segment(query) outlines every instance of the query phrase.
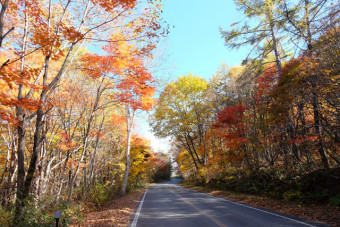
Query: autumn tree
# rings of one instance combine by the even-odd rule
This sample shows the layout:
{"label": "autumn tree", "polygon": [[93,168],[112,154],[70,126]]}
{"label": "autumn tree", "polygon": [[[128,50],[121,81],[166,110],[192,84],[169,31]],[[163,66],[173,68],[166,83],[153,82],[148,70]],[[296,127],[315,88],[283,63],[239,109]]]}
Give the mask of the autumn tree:
{"label": "autumn tree", "polygon": [[152,178],[154,182],[158,182],[166,180],[170,180],[171,174],[171,162],[169,154],[161,152],[156,152],[154,153],[154,157],[151,161],[154,163],[155,169],[155,170],[152,176]]}
{"label": "autumn tree", "polygon": [[188,151],[195,165],[196,169],[198,169],[200,165],[205,163],[205,154],[199,154],[198,149],[203,143],[205,135],[207,131],[207,127],[210,123],[210,114],[212,110],[211,106],[205,102],[206,94],[208,87],[208,83],[203,79],[190,73],[189,75],[180,77],[175,81],[166,86],[160,96],[158,104],[151,120],[151,125],[156,135],[164,138],[170,136],[181,143],[184,149]]}
{"label": "autumn tree", "polygon": [[[334,4],[329,4],[327,1],[321,0],[312,1],[308,0],[302,0],[295,3],[285,1],[282,7],[282,11],[287,22],[284,27],[291,37],[291,40],[306,51],[306,57],[312,57],[314,50],[313,43],[319,35],[330,27],[337,23],[334,19],[338,13],[338,5],[335,5],[335,10],[332,10]],[[325,168],[329,168],[329,162],[325,152],[324,146],[321,133],[322,130],[320,126],[321,118],[320,120],[319,99],[317,91],[317,83],[314,77],[310,82],[312,86],[311,87],[312,101],[314,120],[314,125],[315,131],[319,138],[318,143],[320,156],[322,157],[322,161]],[[301,112],[305,105],[301,102],[300,106]]]}
{"label": "autumn tree", "polygon": [[[9,33],[1,34],[1,41],[6,35],[6,40],[13,40],[13,42],[7,42],[5,48],[2,52],[1,73],[1,79],[12,92],[2,94],[1,104],[8,107],[1,116],[6,122],[16,124],[18,137],[17,156],[18,165],[17,184],[17,213],[16,220],[19,224],[21,217],[20,209],[23,207],[24,201],[28,196],[33,180],[46,132],[43,128],[47,114],[53,106],[49,100],[59,85],[62,78],[68,73],[73,62],[81,52],[82,47],[92,42],[113,42],[122,41],[107,31],[111,28],[121,32],[128,28],[130,41],[140,39],[149,40],[162,32],[158,17],[160,10],[160,4],[151,2],[144,4],[142,9],[138,1],[117,1],[113,3],[109,1],[86,1],[74,2],[70,1],[48,2],[34,1],[2,2],[1,19],[1,32],[3,32],[5,20],[7,28],[15,24],[21,24]],[[26,128],[34,123],[34,140],[31,154],[26,161],[24,154],[27,140]],[[25,162],[30,164],[25,169]],[[15,115],[11,109],[15,107]]]}
{"label": "autumn tree", "polygon": [[[124,180],[122,189],[121,196],[124,196],[126,189],[128,180],[130,164],[130,144],[132,129],[134,125],[134,122],[136,111],[141,110],[147,111],[152,109],[154,104],[154,98],[152,97],[155,89],[152,85],[152,78],[149,73],[139,66],[133,69],[138,71],[129,72],[126,76],[121,82],[118,86],[122,89],[119,95],[119,100],[123,101],[123,107],[125,110],[125,114],[127,129],[126,156],[126,160]],[[136,76],[139,79],[135,79]]]}

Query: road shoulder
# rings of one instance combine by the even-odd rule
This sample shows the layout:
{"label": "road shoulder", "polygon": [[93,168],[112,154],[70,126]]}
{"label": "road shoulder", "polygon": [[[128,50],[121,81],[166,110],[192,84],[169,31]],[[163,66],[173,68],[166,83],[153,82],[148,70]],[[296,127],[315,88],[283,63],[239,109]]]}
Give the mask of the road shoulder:
{"label": "road shoulder", "polygon": [[84,216],[84,220],[79,223],[76,223],[70,226],[89,226],[93,227],[124,226],[128,226],[130,222],[131,218],[133,218],[136,210],[140,201],[140,200],[147,188],[141,188],[143,189],[138,189],[131,192],[127,194],[122,198],[118,197],[115,199],[113,203],[107,205],[87,213]]}

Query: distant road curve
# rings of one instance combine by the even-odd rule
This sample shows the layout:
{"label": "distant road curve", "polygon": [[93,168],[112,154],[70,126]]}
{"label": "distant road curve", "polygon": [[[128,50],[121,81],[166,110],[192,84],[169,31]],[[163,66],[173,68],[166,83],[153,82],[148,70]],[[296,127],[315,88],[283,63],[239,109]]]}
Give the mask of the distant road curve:
{"label": "distant road curve", "polygon": [[202,193],[186,189],[178,185],[179,180],[174,179],[165,183],[155,185],[149,188],[144,194],[130,225],[132,227],[188,227],[192,226],[205,227],[212,227],[216,226],[223,227],[227,226],[232,227],[259,226],[267,227],[280,226],[300,226],[298,227],[328,226],[324,224],[312,222],[282,214],[272,211],[255,207]]}

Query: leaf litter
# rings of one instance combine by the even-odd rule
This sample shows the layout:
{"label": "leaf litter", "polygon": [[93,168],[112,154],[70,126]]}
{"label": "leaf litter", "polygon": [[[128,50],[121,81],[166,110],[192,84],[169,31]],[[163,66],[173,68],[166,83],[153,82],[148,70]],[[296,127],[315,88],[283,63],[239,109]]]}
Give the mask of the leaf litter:
{"label": "leaf litter", "polygon": [[114,202],[104,206],[98,208],[85,214],[84,215],[84,220],[78,223],[71,225],[71,227],[76,227],[80,226],[89,227],[98,227],[127,226],[129,223],[131,215],[133,215],[137,205],[142,196],[146,189],[147,188],[135,190],[127,194],[123,197],[117,197]]}

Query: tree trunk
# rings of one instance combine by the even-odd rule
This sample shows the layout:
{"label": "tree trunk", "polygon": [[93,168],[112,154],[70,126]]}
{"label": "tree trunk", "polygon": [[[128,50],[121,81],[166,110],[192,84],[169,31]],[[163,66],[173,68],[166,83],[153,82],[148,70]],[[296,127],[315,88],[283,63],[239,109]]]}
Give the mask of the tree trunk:
{"label": "tree trunk", "polygon": [[[304,113],[304,102],[301,101],[298,105],[298,120],[299,118],[301,122],[301,126],[302,128],[301,133],[304,139],[305,138],[306,138],[307,133],[306,130],[306,124],[305,117],[303,111]],[[310,168],[311,164],[311,159],[309,149],[307,144],[302,148],[306,156],[307,166],[308,170]]]}
{"label": "tree trunk", "polygon": [[70,181],[69,189],[68,202],[71,202],[72,199],[73,189],[75,182],[76,181],[78,172],[79,172],[80,166],[86,154],[89,144],[88,139],[91,129],[92,122],[95,116],[95,111],[96,113],[99,104],[100,98],[102,94],[105,89],[106,88],[102,89],[102,86],[104,82],[104,77],[101,82],[101,83],[97,89],[96,97],[95,102],[92,109],[91,108],[90,117],[87,123],[87,127],[85,133],[83,143],[84,143],[83,148],[82,154],[77,166],[76,170],[73,176]]}
{"label": "tree trunk", "polygon": [[318,137],[318,142],[319,152],[324,168],[330,168],[328,159],[325,152],[323,143],[322,138],[322,136],[320,128],[320,119],[318,105],[318,97],[316,93],[316,85],[314,81],[312,81],[312,101],[314,120],[314,124],[315,132]]}
{"label": "tree trunk", "polygon": [[281,61],[279,56],[278,43],[276,36],[276,34],[274,28],[274,24],[275,26],[272,16],[273,18],[272,12],[268,10],[267,13],[267,14],[269,21],[271,33],[273,43],[273,47],[275,59],[276,65],[276,78],[275,83],[277,83],[279,77],[281,76],[282,72],[282,68]]}
{"label": "tree trunk", "polygon": [[1,6],[0,17],[0,47],[2,47],[3,40],[8,33],[12,30],[14,29],[14,27],[5,34],[3,36],[4,23],[4,19],[5,13],[7,9],[9,1],[10,0],[3,0],[5,1],[1,1],[1,4],[2,8]]}
{"label": "tree trunk", "polygon": [[188,147],[188,143],[187,138],[185,135],[184,137],[186,141],[185,143],[182,139],[179,138],[179,139],[184,147],[186,148],[192,158],[193,161],[196,169],[196,173],[198,171],[198,167],[197,162],[191,149],[189,145]]}
{"label": "tree trunk", "polygon": [[[23,197],[24,199],[28,197],[30,188],[33,180],[36,169],[39,154],[41,149],[43,137],[42,132],[44,121],[44,114],[45,116],[44,110],[46,99],[47,91],[48,93],[47,89],[43,89],[40,96],[41,105],[39,107],[37,111],[37,116],[35,126],[36,124],[34,135],[34,143],[29,166],[26,177],[24,186]],[[48,72],[50,57],[51,56],[47,56],[45,59],[46,64],[45,65],[45,70],[43,78],[43,86],[46,86],[47,82]]]}
{"label": "tree trunk", "polygon": [[[23,107],[16,106],[16,118],[19,122],[17,128],[18,136],[17,159],[18,164],[17,183],[17,195],[15,204],[16,208],[14,222],[14,226],[16,223],[20,223],[21,217],[22,219],[21,211],[25,197],[24,195],[25,173],[25,159],[24,155],[25,149],[26,123],[27,124]],[[21,68],[21,73],[23,76],[24,70],[25,58],[26,48],[26,44],[28,28],[28,17],[26,12],[25,15],[25,25],[23,38],[22,55],[20,70]],[[21,83],[18,87],[18,100],[23,100],[23,86]]]}
{"label": "tree trunk", "polygon": [[[96,163],[96,159],[99,143],[99,136],[97,136],[95,144],[94,152],[93,153],[90,162],[90,169],[89,173],[88,188],[92,185],[93,185],[94,179],[94,171]],[[105,118],[105,116],[103,116],[100,126],[100,129],[102,129]]]}
{"label": "tree trunk", "polygon": [[[289,135],[289,137],[291,140],[295,138],[294,128],[292,124],[294,123],[292,121],[289,116],[288,122],[288,126],[287,131]],[[293,155],[296,160],[300,165],[300,156],[298,150],[298,149],[295,143],[292,143],[291,146]]]}
{"label": "tree trunk", "polygon": [[130,164],[130,145],[131,135],[134,119],[134,111],[129,109],[130,108],[126,107],[127,115],[126,113],[127,130],[127,134],[126,153],[126,158],[125,169],[124,180],[121,192],[121,196],[122,198],[125,194],[128,181],[129,172]]}

